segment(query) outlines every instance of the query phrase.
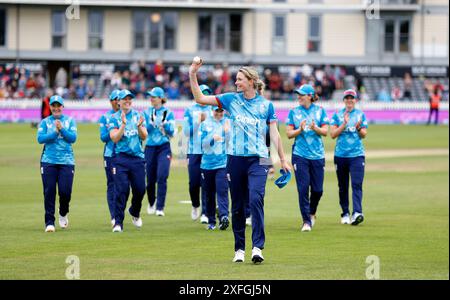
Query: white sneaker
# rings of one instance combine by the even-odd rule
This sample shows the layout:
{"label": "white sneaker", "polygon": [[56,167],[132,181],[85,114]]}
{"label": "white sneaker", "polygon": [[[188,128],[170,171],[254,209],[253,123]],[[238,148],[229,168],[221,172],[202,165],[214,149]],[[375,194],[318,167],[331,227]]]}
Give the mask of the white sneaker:
{"label": "white sneaker", "polygon": [[151,205],[149,204],[148,203],[147,212],[149,215],[155,214],[156,210],[156,201],[153,206],[149,206]]}
{"label": "white sneaker", "polygon": [[208,224],[209,221],[207,216],[203,214],[202,214],[200,218],[201,225],[202,224]]}
{"label": "white sneaker", "polygon": [[308,223],[304,223],[301,230],[303,232],[309,232],[311,231],[311,227]]}
{"label": "white sneaker", "polygon": [[233,259],[233,262],[244,262],[245,260],[245,251],[240,249],[236,251],[235,250],[235,255]]}
{"label": "white sneaker", "polygon": [[69,221],[67,215],[63,217],[64,216],[59,215],[59,224],[62,229],[66,229],[68,227]]}
{"label": "white sneaker", "polygon": [[252,226],[252,220],[251,216],[247,218],[246,219],[246,225],[248,226]]}
{"label": "white sneaker", "polygon": [[352,216],[351,221],[351,225],[357,225],[363,222],[364,221],[364,217],[362,213],[354,213]]}
{"label": "white sneaker", "polygon": [[262,250],[261,249],[257,247],[253,247],[252,252],[252,259],[253,263],[258,264],[265,260],[264,259],[262,254]]}
{"label": "white sneaker", "polygon": [[115,223],[115,219],[113,219],[115,218],[111,219],[111,226],[114,227]]}
{"label": "white sneaker", "polygon": [[47,225],[45,229],[45,232],[55,232],[55,226],[53,225]]}
{"label": "white sneaker", "polygon": [[137,228],[141,228],[143,223],[141,218],[139,217],[135,217],[130,214],[133,225],[137,227]]}
{"label": "white sneaker", "polygon": [[112,231],[113,232],[122,232],[122,227],[119,225],[115,225]]}
{"label": "white sneaker", "polygon": [[347,214],[345,214],[345,215],[341,217],[341,224],[349,224],[351,223],[350,218],[351,217]]}
{"label": "white sneaker", "polygon": [[164,211],[160,210],[156,210],[156,216],[159,216],[164,217],[165,215]]}
{"label": "white sneaker", "polygon": [[316,216],[314,215],[310,215],[311,224],[311,228],[314,227],[316,220]]}
{"label": "white sneaker", "polygon": [[192,220],[197,220],[199,218],[200,214],[200,207],[194,208],[196,207],[192,207],[191,216]]}

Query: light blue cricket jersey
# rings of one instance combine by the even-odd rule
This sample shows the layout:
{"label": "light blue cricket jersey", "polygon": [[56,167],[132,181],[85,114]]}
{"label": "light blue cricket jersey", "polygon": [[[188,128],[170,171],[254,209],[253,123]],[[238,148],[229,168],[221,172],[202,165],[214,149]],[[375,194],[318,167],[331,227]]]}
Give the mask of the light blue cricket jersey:
{"label": "light blue cricket jersey", "polygon": [[[127,123],[126,124],[124,134],[121,138],[116,145],[115,150],[116,154],[122,153],[143,158],[145,157],[142,147],[142,139],[139,137],[137,125],[138,125],[141,115],[137,110],[132,109],[126,116]],[[110,131],[114,129],[119,129],[122,123],[121,116],[122,111],[120,110],[112,115],[109,130]],[[146,126],[145,119],[142,126]]]}
{"label": "light blue cricket jersey", "polygon": [[325,156],[324,145],[321,136],[308,127],[314,119],[316,126],[321,127],[324,125],[329,125],[329,121],[325,109],[313,103],[308,110],[302,106],[299,106],[289,111],[288,119],[286,125],[295,127],[293,129],[298,129],[302,121],[306,120],[306,125],[304,130],[295,139],[293,147],[293,154],[311,160],[323,159]]}
{"label": "light blue cricket jersey", "polygon": [[188,137],[187,154],[202,154],[201,138],[198,130],[202,122],[199,122],[201,113],[206,113],[208,118],[211,114],[211,107],[206,105],[204,106],[197,103],[185,109],[184,115],[183,132],[186,137]]}
{"label": "light blue cricket jersey", "polygon": [[[221,120],[217,120],[213,117],[209,117],[201,124],[199,130],[201,134],[202,145],[202,149],[203,153],[201,161],[201,169],[212,170],[223,168],[225,168],[227,163],[227,157],[226,148],[227,140],[229,136],[229,132],[225,133],[224,126],[225,122],[230,122],[225,116]],[[215,135],[222,137],[222,141],[215,141],[213,137]]]}
{"label": "light blue cricket jersey", "polygon": [[71,145],[77,140],[77,129],[75,121],[70,117],[62,115],[60,119],[63,127],[58,134],[56,130],[55,121],[57,120],[52,115],[42,120],[39,127],[37,135],[37,140],[39,144],[45,144],[41,159],[41,162],[54,164],[75,165],[73,150]]}
{"label": "light blue cricket jersey", "polygon": [[116,113],[114,110],[110,110],[100,117],[100,118],[98,122],[99,123],[100,137],[101,141],[105,143],[103,155],[105,157],[113,157],[115,153],[115,145],[113,141],[111,140],[109,132],[109,128],[111,121],[112,115]]}
{"label": "light blue cricket jersey", "polygon": [[272,103],[268,100],[258,94],[252,99],[245,99],[243,93],[238,93],[228,93],[216,95],[219,107],[222,107],[229,112],[231,124],[230,137],[227,149],[227,154],[235,156],[258,156],[262,158],[268,158],[268,148],[266,144],[266,133],[268,129],[268,124],[278,120]]}
{"label": "light blue cricket jersey", "polygon": [[[368,128],[368,123],[365,114],[361,110],[354,108],[349,114],[349,121],[346,126],[344,130],[338,137],[336,142],[335,151],[335,156],[340,157],[356,157],[365,155],[365,150],[363,145],[362,140],[358,133],[356,129],[356,125],[361,119],[361,128]],[[347,109],[342,109],[334,114],[331,121],[331,126],[340,126],[344,120],[344,115]]]}
{"label": "light blue cricket jersey", "polygon": [[[147,139],[146,146],[158,146],[170,142],[170,138],[173,137],[175,128],[175,120],[173,112],[163,106],[158,109],[151,107],[144,111],[144,115],[147,126],[148,135]],[[164,131],[160,128],[164,128],[165,133],[162,132]],[[162,121],[165,115],[164,122]]]}

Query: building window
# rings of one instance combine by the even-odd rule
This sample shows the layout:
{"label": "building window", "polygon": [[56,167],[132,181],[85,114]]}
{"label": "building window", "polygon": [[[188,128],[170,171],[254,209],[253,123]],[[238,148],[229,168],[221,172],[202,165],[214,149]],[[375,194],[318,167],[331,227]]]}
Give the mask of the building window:
{"label": "building window", "polygon": [[145,47],[145,21],[146,15],[143,13],[135,13],[133,20],[134,34],[134,48],[137,49],[141,49]]}
{"label": "building window", "polygon": [[149,41],[150,49],[159,49],[160,47],[160,36],[161,18],[161,14],[159,13],[153,13],[150,15],[150,19],[148,23],[149,25]]}
{"label": "building window", "polygon": [[321,49],[321,17],[319,16],[309,16],[309,20],[308,22],[309,26],[308,45],[308,52],[311,53],[320,53]]}
{"label": "building window", "polygon": [[399,52],[404,53],[409,53],[410,51],[409,43],[410,37],[409,39],[410,33],[410,22],[406,20],[402,21],[400,21],[400,25],[399,48]]}
{"label": "building window", "polygon": [[406,54],[410,53],[410,20],[404,19],[386,19],[384,23],[384,52],[387,53],[397,54],[401,53]]}
{"label": "building window", "polygon": [[394,48],[395,28],[395,24],[393,20],[389,20],[385,22],[385,38],[384,36],[385,44],[385,52],[394,52]]}
{"label": "building window", "polygon": [[241,52],[241,37],[242,19],[241,15],[236,14],[232,14],[231,16],[230,14],[230,51],[233,52]]}
{"label": "building window", "polygon": [[103,13],[98,11],[91,11],[89,14],[89,37],[88,35],[89,43],[89,48],[92,49],[102,49],[103,41]]}
{"label": "building window", "polygon": [[176,31],[178,19],[177,13],[171,12],[162,13],[158,12],[153,12],[149,13],[143,12],[136,12],[133,17],[134,37],[134,49],[153,49],[176,50]]}
{"label": "building window", "polygon": [[211,35],[212,17],[209,15],[205,15],[203,16],[199,16],[198,20],[199,30],[199,42],[198,46],[199,50],[203,50],[210,51],[211,49]]}
{"label": "building window", "polygon": [[66,20],[64,11],[54,11],[52,15],[52,47],[55,48],[65,48],[66,46]]}
{"label": "building window", "polygon": [[0,47],[2,47],[6,45],[6,12],[4,9],[0,9]]}
{"label": "building window", "polygon": [[275,15],[273,19],[273,40],[272,47],[273,53],[277,54],[284,53],[285,51],[285,25],[285,21],[286,19],[284,15]]}
{"label": "building window", "polygon": [[164,25],[164,49],[168,50],[172,50],[176,48],[176,35],[177,21],[177,17],[176,13],[165,13],[163,18],[164,20],[163,27]]}
{"label": "building window", "polygon": [[242,20],[242,16],[239,14],[200,14],[198,18],[198,24],[199,32],[198,49],[206,51],[217,51],[224,52],[228,51],[233,52],[241,52]]}

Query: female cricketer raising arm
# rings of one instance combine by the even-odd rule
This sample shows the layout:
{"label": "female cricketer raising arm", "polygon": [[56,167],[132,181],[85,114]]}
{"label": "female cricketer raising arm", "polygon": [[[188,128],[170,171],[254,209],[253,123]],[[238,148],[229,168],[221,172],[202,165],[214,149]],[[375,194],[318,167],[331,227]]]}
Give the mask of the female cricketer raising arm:
{"label": "female cricketer raising arm", "polygon": [[235,241],[235,251],[234,262],[243,262],[245,258],[245,203],[249,201],[252,218],[252,262],[261,263],[264,259],[262,253],[265,241],[264,222],[264,202],[265,188],[268,170],[268,149],[266,145],[266,139],[267,122],[270,123],[270,133],[272,140],[277,148],[282,168],[287,171],[291,169],[286,160],[279,133],[276,125],[277,119],[274,109],[273,104],[262,96],[264,89],[264,84],[259,78],[257,71],[250,67],[243,67],[238,71],[235,84],[238,92],[209,96],[202,94],[197,81],[197,73],[202,64],[202,61],[191,63],[189,73],[191,88],[196,102],[200,104],[218,106],[228,111],[230,115],[230,142],[228,146],[227,175],[231,192],[232,208],[232,225]]}

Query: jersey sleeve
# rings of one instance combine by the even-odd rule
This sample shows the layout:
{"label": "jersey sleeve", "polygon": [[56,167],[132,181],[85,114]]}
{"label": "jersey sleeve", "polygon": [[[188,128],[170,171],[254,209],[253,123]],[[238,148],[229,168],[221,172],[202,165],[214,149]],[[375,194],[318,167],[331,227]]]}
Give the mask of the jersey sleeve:
{"label": "jersey sleeve", "polygon": [[368,122],[366,117],[364,113],[361,113],[361,128],[368,128]]}
{"label": "jersey sleeve", "polygon": [[58,134],[55,130],[53,133],[47,133],[47,124],[45,120],[45,119],[41,121],[38,131],[37,136],[37,140],[39,144],[42,144],[50,142],[55,141],[58,136]]}
{"label": "jersey sleeve", "polygon": [[188,108],[186,108],[184,112],[183,123],[183,133],[185,136],[189,136],[190,134],[190,129],[192,122],[191,110]]}
{"label": "jersey sleeve", "polygon": [[164,129],[167,134],[171,137],[173,137],[175,132],[175,119],[174,114],[173,112],[169,110],[164,124]]}
{"label": "jersey sleeve", "polygon": [[335,112],[332,117],[330,123],[331,126],[335,126],[339,127],[340,126],[340,122],[339,119],[338,114]]}
{"label": "jersey sleeve", "polygon": [[107,120],[103,114],[98,121],[100,134],[100,138],[102,142],[106,143],[111,140],[109,134],[108,125],[110,124],[107,124]]}
{"label": "jersey sleeve", "polygon": [[278,117],[277,116],[272,102],[270,102],[268,108],[268,112],[267,123],[277,122],[278,121]]}
{"label": "jersey sleeve", "polygon": [[114,129],[118,129],[120,128],[119,121],[116,116],[112,116],[110,120],[109,127],[109,132],[110,132]]}
{"label": "jersey sleeve", "polygon": [[233,100],[235,97],[235,93],[226,93],[222,94],[216,95],[216,99],[218,103],[218,106],[228,111],[229,111],[230,105]]}
{"label": "jersey sleeve", "polygon": [[291,126],[295,128],[294,115],[294,111],[292,110],[290,110],[288,114],[288,116],[286,122],[286,126]]}
{"label": "jersey sleeve", "polygon": [[321,108],[321,115],[319,127],[321,127],[325,125],[329,125],[330,123],[330,121],[328,117],[325,109],[323,108]]}
{"label": "jersey sleeve", "polygon": [[62,128],[61,130],[61,134],[66,142],[70,143],[74,143],[76,141],[77,137],[77,128],[75,120],[72,118],[71,117],[69,123],[69,127],[68,129]]}

